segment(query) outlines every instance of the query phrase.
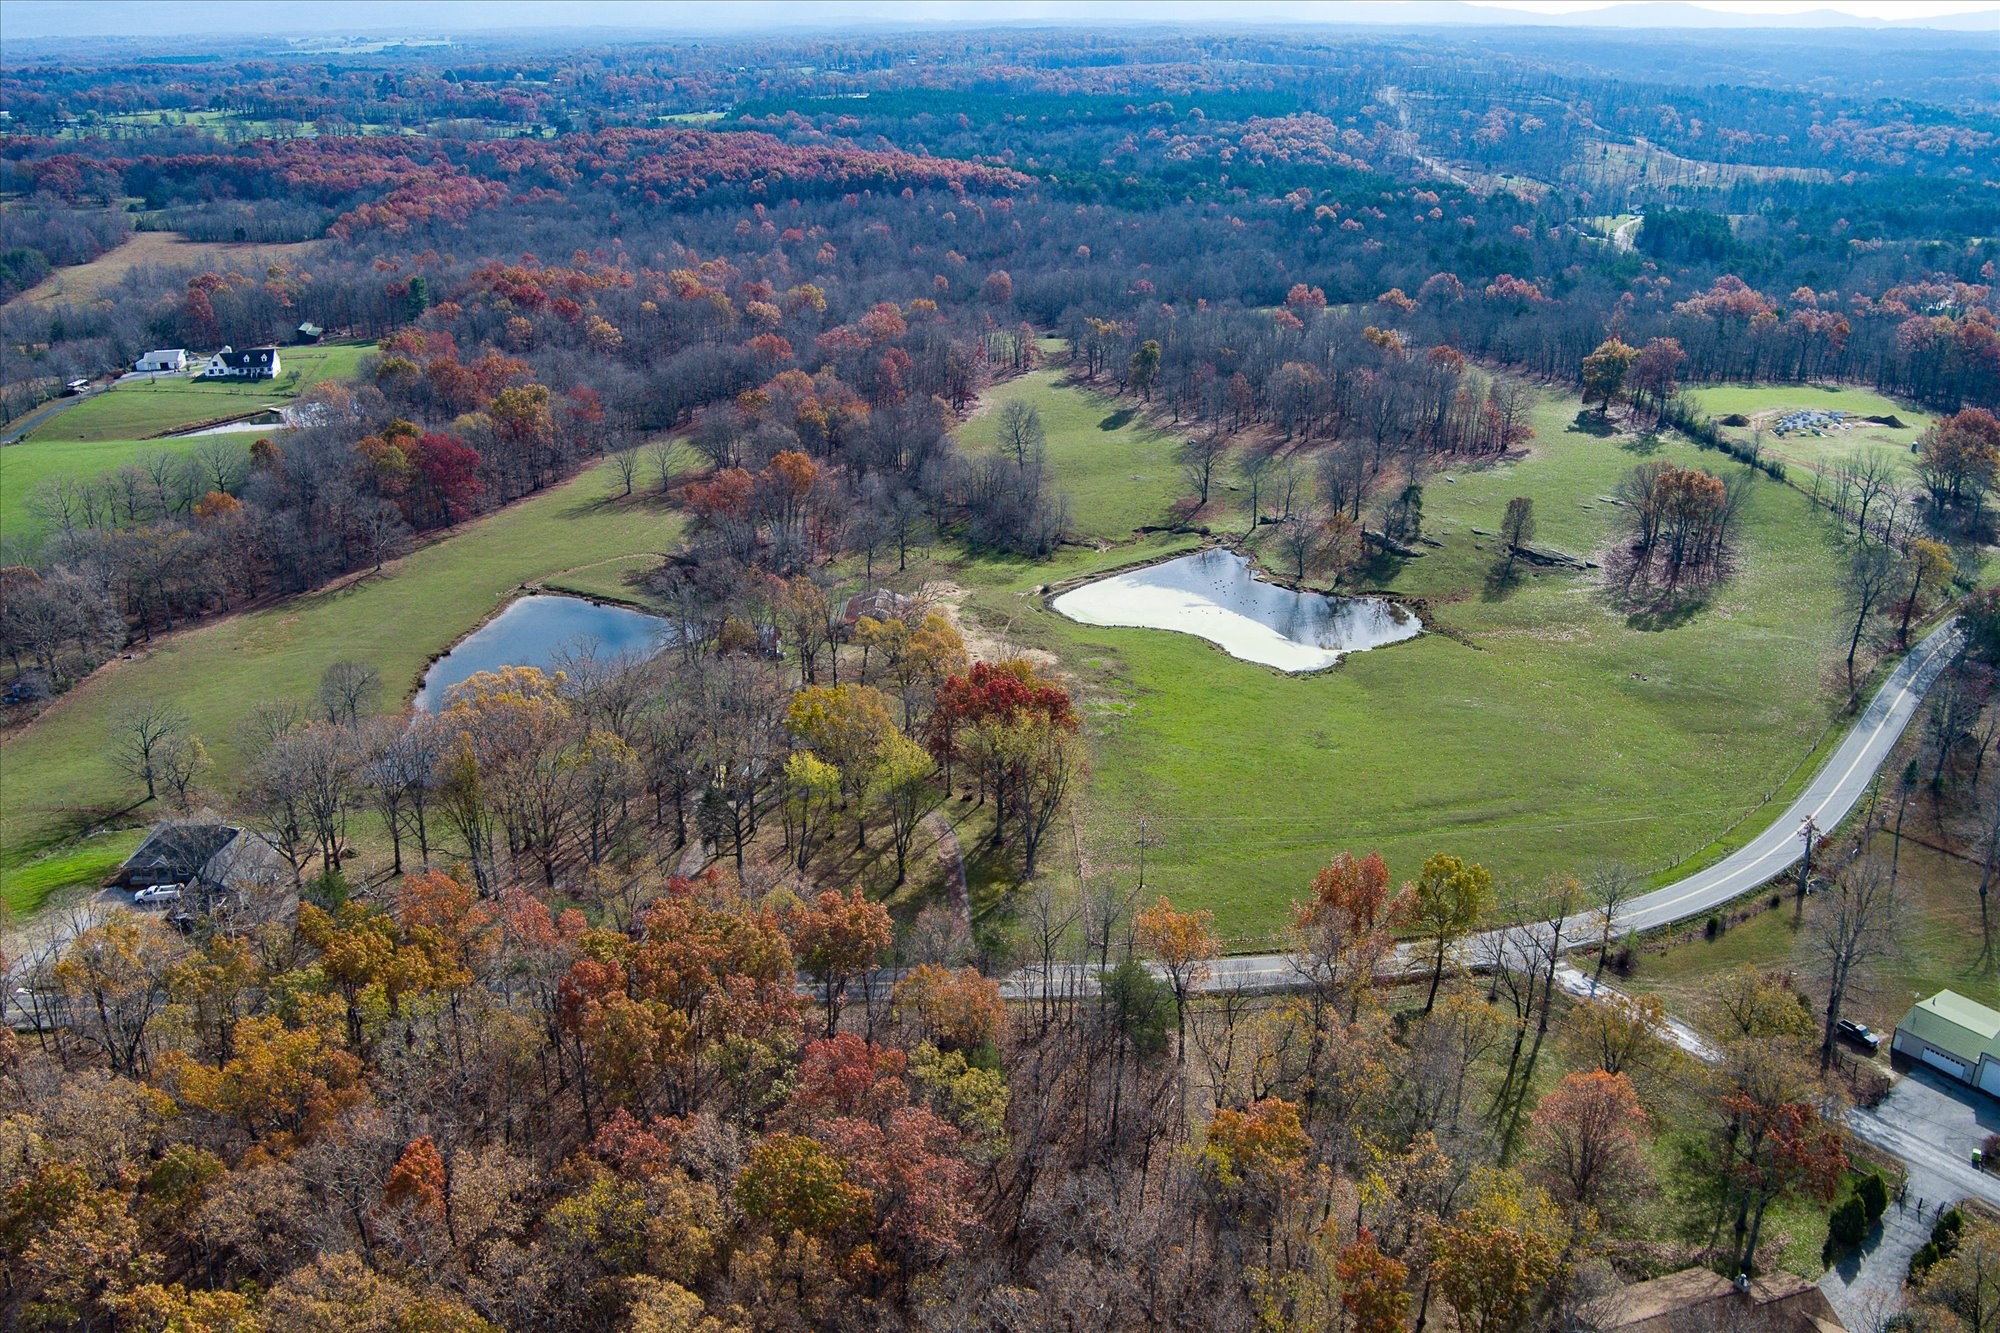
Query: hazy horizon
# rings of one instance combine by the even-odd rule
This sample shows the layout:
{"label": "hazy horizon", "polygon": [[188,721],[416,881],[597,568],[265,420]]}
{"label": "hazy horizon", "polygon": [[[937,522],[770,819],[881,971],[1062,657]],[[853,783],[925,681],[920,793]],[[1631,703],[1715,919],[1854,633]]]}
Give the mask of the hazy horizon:
{"label": "hazy horizon", "polygon": [[[535,31],[616,31],[630,34],[727,33],[793,29],[1092,23],[1237,25],[1275,23],[1383,26],[1565,26],[1620,29],[1861,29],[1991,31],[2000,38],[2000,5],[1963,0],[1891,5],[1871,0],[1830,0],[1820,4],[1663,0],[1386,0],[1369,3],[1335,3],[1330,0],[1165,0],[1144,4],[1107,0],[748,0],[719,5],[679,0],[579,0],[555,7],[529,0],[497,0],[475,5],[442,0],[351,0],[339,5],[229,6],[228,37],[469,35]],[[1,7],[6,42],[200,35],[161,30],[158,8],[119,0],[10,0]]]}

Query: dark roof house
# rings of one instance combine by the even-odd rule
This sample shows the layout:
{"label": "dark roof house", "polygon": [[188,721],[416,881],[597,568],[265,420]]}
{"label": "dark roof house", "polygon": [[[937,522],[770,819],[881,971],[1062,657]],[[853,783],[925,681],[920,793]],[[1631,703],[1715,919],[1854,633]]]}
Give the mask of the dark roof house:
{"label": "dark roof house", "polygon": [[290,872],[274,847],[258,834],[204,816],[186,820],[169,820],[156,826],[139,849],[123,863],[110,882],[113,886],[134,889],[161,884],[185,884],[189,890],[184,907],[261,919],[282,913],[296,902],[290,891]]}
{"label": "dark roof house", "polygon": [[1783,1272],[1733,1282],[1712,1271],[1697,1267],[1636,1284],[1587,1304],[1581,1313],[1580,1326],[1595,1333],[1846,1333],[1846,1327],[1820,1288],[1800,1276]]}
{"label": "dark roof house", "polygon": [[852,596],[845,602],[841,617],[843,624],[851,629],[863,617],[883,622],[904,617],[915,604],[915,599],[888,589],[878,587]]}
{"label": "dark roof house", "polygon": [[278,350],[274,347],[260,347],[239,351],[225,347],[211,358],[202,371],[201,379],[274,379],[280,372],[281,364]]}

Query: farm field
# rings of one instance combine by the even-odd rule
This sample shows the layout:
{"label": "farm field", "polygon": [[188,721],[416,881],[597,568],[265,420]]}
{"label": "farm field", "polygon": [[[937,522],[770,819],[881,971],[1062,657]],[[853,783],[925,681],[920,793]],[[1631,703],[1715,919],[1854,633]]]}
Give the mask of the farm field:
{"label": "farm field", "polygon": [[382,673],[390,705],[411,695],[428,660],[487,617],[524,584],[575,567],[672,546],[679,520],[639,499],[621,500],[610,465],[600,465],[577,479],[466,526],[390,565],[381,575],[362,577],[271,607],[171,635],[100,672],[0,746],[0,895],[15,912],[31,911],[48,893],[97,877],[135,846],[155,810],[131,808],[131,787],[107,759],[108,731],[119,711],[137,699],[170,700],[185,709],[212,756],[214,781],[226,789],[240,754],[238,730],[257,701],[309,695],[327,665],[344,658],[370,662]]}
{"label": "farm field", "polygon": [[[1758,477],[1745,507],[1739,572],[1690,618],[1653,628],[1608,606],[1595,575],[1531,574],[1503,597],[1485,587],[1496,544],[1473,529],[1495,530],[1510,496],[1534,499],[1541,544],[1588,557],[1613,541],[1618,510],[1600,498],[1638,461],[1661,457],[1728,475],[1740,465],[1692,446],[1600,437],[1576,428],[1576,400],[1551,397],[1539,408],[1533,456],[1519,462],[1434,476],[1425,487],[1425,532],[1445,544],[1421,559],[1370,571],[1377,586],[1416,600],[1436,634],[1351,658],[1333,671],[1293,678],[1231,658],[1199,639],[1165,632],[1082,627],[1045,609],[1037,587],[1188,550],[1193,539],[1158,535],[1131,543],[1132,528],[1156,522],[1178,486],[1162,434],[1110,465],[1096,424],[1115,412],[1117,400],[1049,382],[1017,381],[1007,389],[1049,402],[1049,456],[1060,487],[1075,483],[1078,528],[1103,546],[1042,565],[968,561],[942,574],[966,586],[969,615],[1025,647],[1052,653],[1073,677],[1086,704],[1095,771],[1078,806],[1074,858],[1050,868],[1086,880],[1135,872],[1140,820],[1148,827],[1148,881],[1183,905],[1210,908],[1233,948],[1267,945],[1316,868],[1338,849],[1381,850],[1397,877],[1413,874],[1424,855],[1443,850],[1488,863],[1505,893],[1612,858],[1648,875],[1712,857],[1753,829],[1760,806],[1795,780],[1834,720],[1838,653],[1835,530],[1794,490]],[[1239,496],[1228,493],[1199,519],[1239,530],[1248,521]]]}
{"label": "farm field", "polygon": [[[1934,415],[1865,389],[1809,384],[1717,385],[1690,388],[1689,393],[1728,436],[1749,443],[1757,426],[1762,425],[1764,452],[1781,458],[1793,469],[1808,474],[1815,463],[1832,468],[1874,451],[1891,461],[1905,478],[1915,480],[1913,445],[1934,420]],[[1792,432],[1780,437],[1772,426],[1779,417],[1802,408],[1845,412],[1861,419],[1848,428],[1816,436]],[[1869,417],[1892,417],[1904,424],[1898,427],[1864,420]],[[1750,425],[1724,425],[1722,419],[1734,415],[1748,418]],[[1807,475],[1792,478],[1809,487],[1812,479]]]}
{"label": "farm field", "polygon": [[222,416],[254,411],[263,405],[286,402],[324,379],[351,377],[374,344],[358,341],[280,348],[281,373],[278,379],[245,383],[205,382],[193,379],[135,380],[121,383],[60,414],[31,432],[24,442],[141,439]]}
{"label": "farm field", "polygon": [[140,267],[209,265],[226,262],[238,267],[253,267],[295,258],[308,250],[315,242],[271,244],[190,241],[176,232],[137,232],[118,246],[87,264],[64,267],[13,299],[17,302],[48,304],[58,300],[85,302],[109,296],[131,271]]}
{"label": "farm field", "polygon": [[[36,544],[42,535],[40,521],[30,511],[30,500],[40,483],[59,475],[95,477],[159,453],[180,453],[192,448],[201,437],[177,439],[72,441],[56,440],[23,443],[0,447],[0,543],[10,547]],[[237,442],[246,450],[258,435],[246,433],[218,437]]]}

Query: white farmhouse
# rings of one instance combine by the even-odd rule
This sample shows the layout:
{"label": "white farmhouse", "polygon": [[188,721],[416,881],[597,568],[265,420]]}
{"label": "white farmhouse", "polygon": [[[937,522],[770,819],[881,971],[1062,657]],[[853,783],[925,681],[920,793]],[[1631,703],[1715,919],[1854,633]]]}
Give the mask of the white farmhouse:
{"label": "white farmhouse", "polygon": [[253,348],[240,351],[225,347],[210,359],[203,369],[200,378],[254,380],[276,378],[280,372],[280,357],[276,347]]}

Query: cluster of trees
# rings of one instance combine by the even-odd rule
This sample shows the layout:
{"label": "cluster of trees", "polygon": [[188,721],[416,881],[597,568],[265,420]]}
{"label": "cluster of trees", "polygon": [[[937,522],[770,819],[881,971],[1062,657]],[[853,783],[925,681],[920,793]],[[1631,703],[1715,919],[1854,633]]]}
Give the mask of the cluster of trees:
{"label": "cluster of trees", "polygon": [[1657,584],[1671,591],[1687,580],[1704,583],[1725,573],[1729,544],[1742,495],[1742,485],[1730,485],[1706,471],[1657,460],[1638,465],[1619,482],[1615,493],[1624,507],[1630,535],[1630,564],[1624,575],[1627,587]]}
{"label": "cluster of trees", "polygon": [[[1477,982],[1450,982],[1461,947],[1494,906],[1482,868],[1439,855],[1399,889],[1378,856],[1338,856],[1293,907],[1294,990],[1262,999],[1211,985],[1218,943],[1210,917],[1106,883],[1073,900],[1040,891],[1019,914],[1015,952],[1032,961],[1019,1003],[972,967],[964,925],[931,908],[902,930],[859,891],[813,890],[785,877],[634,874],[615,903],[501,883],[483,892],[469,868],[416,871],[369,896],[304,903],[295,921],[184,938],[126,913],[36,941],[11,965],[44,1022],[0,1047],[0,1091],[14,1143],[0,1177],[0,1231],[10,1245],[7,1316],[22,1323],[292,1330],[341,1320],[448,1327],[932,1327],[940,1317],[1017,1325],[1158,1326],[1198,1308],[1208,1325],[1399,1330],[1448,1310],[1462,1327],[1543,1328],[1617,1285],[1635,1236],[1668,1265],[1705,1255],[1753,1272],[1768,1252],[1763,1219],[1784,1198],[1832,1200],[1847,1170],[1846,1148],[1810,1059],[1822,1029],[1795,977],[1751,972],[1720,984],[1704,1023],[1725,1039],[1721,1062],[1701,1068],[1675,1052],[1657,999],[1560,1005],[1554,965],[1631,892],[1626,876],[1555,886],[1530,925],[1480,937]],[[810,685],[790,705],[801,754],[833,768],[894,765],[889,700]],[[1814,904],[1813,933],[1844,966],[1826,1011],[1868,967],[1885,917],[1854,877]],[[1376,978],[1402,932],[1419,934],[1435,961],[1427,1004],[1393,1022]],[[1679,1124],[1673,1181],[1656,1181],[1648,1142],[1664,1118]],[[1953,1300],[1964,1268],[1938,1267],[1923,1299]],[[1005,693],[1031,699],[1042,688],[1014,669]]]}

